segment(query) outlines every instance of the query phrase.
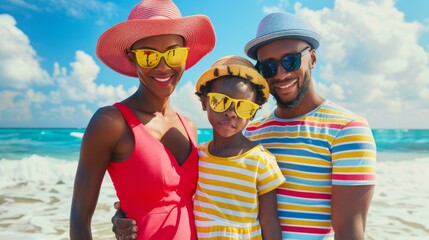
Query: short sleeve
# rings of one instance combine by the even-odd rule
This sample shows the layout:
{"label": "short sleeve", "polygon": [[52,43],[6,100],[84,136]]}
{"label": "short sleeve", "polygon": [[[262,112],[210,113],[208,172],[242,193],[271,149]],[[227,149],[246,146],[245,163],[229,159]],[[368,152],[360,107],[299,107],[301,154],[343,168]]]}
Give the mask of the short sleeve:
{"label": "short sleeve", "polygon": [[349,123],[338,133],[331,147],[332,159],[332,185],[339,185],[352,186],[359,185],[371,185],[375,184],[376,178],[376,145],[370,128],[366,120],[361,118]]}
{"label": "short sleeve", "polygon": [[257,185],[258,191],[258,196],[260,196],[271,191],[275,189],[281,185],[285,182],[285,178],[282,173],[279,167],[273,154],[261,146],[261,160],[260,165],[258,171],[258,181]]}

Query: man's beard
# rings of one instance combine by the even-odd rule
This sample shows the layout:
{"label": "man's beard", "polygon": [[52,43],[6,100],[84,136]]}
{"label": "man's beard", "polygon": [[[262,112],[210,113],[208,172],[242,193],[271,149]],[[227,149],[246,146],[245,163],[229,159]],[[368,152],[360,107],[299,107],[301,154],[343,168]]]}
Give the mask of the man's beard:
{"label": "man's beard", "polygon": [[311,80],[311,75],[310,71],[307,71],[304,75],[304,81],[303,86],[298,89],[298,93],[297,97],[293,100],[288,102],[283,102],[279,96],[273,90],[272,94],[276,100],[277,102],[277,107],[282,108],[290,109],[294,108],[299,105],[299,104],[304,97],[308,90]]}

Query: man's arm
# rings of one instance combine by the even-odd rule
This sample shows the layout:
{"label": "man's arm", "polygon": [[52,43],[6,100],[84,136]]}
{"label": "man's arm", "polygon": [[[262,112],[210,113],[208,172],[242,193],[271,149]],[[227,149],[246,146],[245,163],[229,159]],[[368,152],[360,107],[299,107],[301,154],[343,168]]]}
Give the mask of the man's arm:
{"label": "man's arm", "polygon": [[367,215],[374,191],[374,185],[346,186],[341,186],[335,185],[332,187],[331,210],[331,220],[335,235],[335,240],[361,240],[365,239],[365,230]]}
{"label": "man's arm", "polygon": [[376,145],[370,128],[366,120],[361,117],[347,124],[337,135],[331,149],[333,166],[332,173],[331,217],[331,221],[335,234],[335,240],[348,240],[365,239],[365,228],[368,211],[373,196],[376,177]]}

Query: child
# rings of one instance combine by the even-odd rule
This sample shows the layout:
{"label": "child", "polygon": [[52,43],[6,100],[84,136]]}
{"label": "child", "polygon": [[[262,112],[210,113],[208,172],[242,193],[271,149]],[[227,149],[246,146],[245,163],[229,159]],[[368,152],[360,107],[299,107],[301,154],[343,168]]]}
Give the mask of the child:
{"label": "child", "polygon": [[243,130],[262,104],[266,102],[269,95],[269,88],[264,78],[257,72],[249,61],[237,56],[229,56],[220,59],[209,69],[201,75],[196,85],[196,93],[200,98],[203,109],[207,114],[209,121],[213,128],[213,140],[199,145],[199,175],[194,202],[194,213],[197,229],[198,239],[281,239],[281,229],[277,213],[276,188],[282,184],[285,180],[277,164],[274,156],[264,148],[247,139],[242,133]]}

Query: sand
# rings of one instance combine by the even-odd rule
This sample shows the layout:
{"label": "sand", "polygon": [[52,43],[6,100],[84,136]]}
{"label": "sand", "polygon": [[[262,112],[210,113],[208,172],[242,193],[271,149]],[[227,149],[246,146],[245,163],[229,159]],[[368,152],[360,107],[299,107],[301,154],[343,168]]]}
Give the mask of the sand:
{"label": "sand", "polygon": [[[427,177],[429,166],[429,157],[420,160],[378,163],[377,167],[378,175],[378,180],[367,223],[366,235],[368,240],[419,240],[428,239],[429,233],[429,182]],[[23,239],[27,240],[36,239],[46,240],[53,239],[58,240],[69,239],[69,217],[70,211],[75,163],[66,166],[68,175],[61,175],[61,182],[50,178],[42,179],[46,174],[42,172],[37,176],[38,180],[22,182],[16,179],[3,179],[0,183],[0,239]],[[110,179],[106,176],[103,183],[98,203],[92,222],[93,239],[114,239],[110,220],[114,213],[113,204],[117,199]],[[34,179],[31,175],[24,179]]]}

